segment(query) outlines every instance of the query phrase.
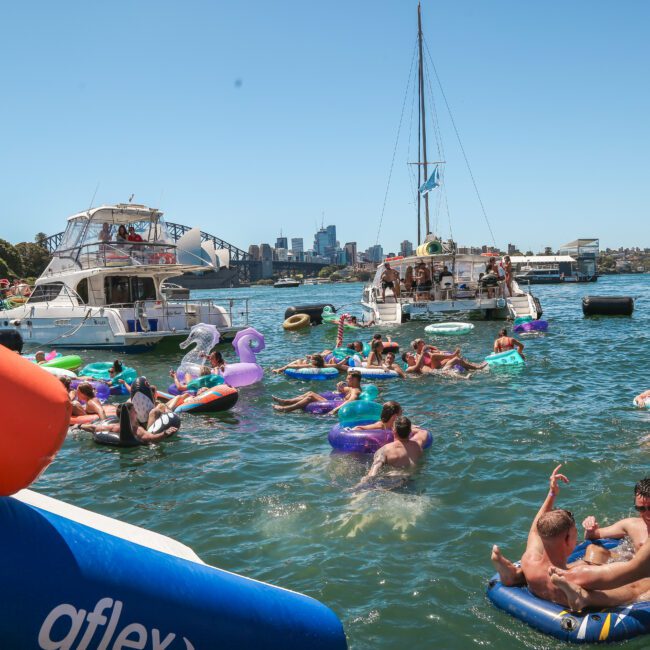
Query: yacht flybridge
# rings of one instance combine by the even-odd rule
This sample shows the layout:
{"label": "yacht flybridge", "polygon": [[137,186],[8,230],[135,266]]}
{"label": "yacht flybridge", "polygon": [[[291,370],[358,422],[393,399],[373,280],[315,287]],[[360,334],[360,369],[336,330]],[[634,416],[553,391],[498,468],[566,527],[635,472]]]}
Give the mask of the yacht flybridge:
{"label": "yacht flybridge", "polygon": [[236,326],[233,322],[233,299],[226,308],[215,304],[210,300],[175,299],[164,282],[185,272],[202,271],[212,268],[214,255],[201,241],[199,229],[190,230],[174,244],[167,231],[162,212],[156,209],[130,203],[98,207],[70,216],[61,242],[26,303],[16,308],[0,311],[0,325],[19,330],[26,343],[47,344],[62,348],[103,348],[133,352],[145,350],[165,341],[180,341],[186,337],[191,327],[199,322],[210,323],[217,327],[223,338],[230,338],[247,323],[248,308],[238,310],[243,322]]}

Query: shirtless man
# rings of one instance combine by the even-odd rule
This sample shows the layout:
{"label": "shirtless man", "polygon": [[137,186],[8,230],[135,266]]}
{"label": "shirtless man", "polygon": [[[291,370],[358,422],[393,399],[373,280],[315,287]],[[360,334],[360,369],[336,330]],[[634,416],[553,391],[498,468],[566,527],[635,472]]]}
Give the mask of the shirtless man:
{"label": "shirtless man", "polygon": [[[646,543],[650,524],[650,479],[646,478],[635,485],[635,509],[641,513],[641,517],[622,520],[611,526],[603,529],[590,529],[587,534],[604,536],[609,529],[614,529],[614,536],[618,536],[623,529],[631,537],[637,551],[629,562],[616,562],[600,566],[581,565],[565,570],[561,567],[549,567],[552,582],[565,593],[573,610],[579,611],[587,607],[603,608],[619,606],[650,599],[650,544]],[[592,523],[590,518],[586,518],[585,523]]]}
{"label": "shirtless man", "polygon": [[[327,401],[326,398],[312,391],[309,391],[294,398],[288,399],[282,399],[272,396],[273,401],[277,402],[273,406],[274,410],[281,412],[289,412],[302,409],[310,403],[317,402]],[[330,411],[328,415],[336,414],[341,407],[349,402],[358,400],[361,393],[361,376],[360,371],[349,371],[347,385],[343,382],[339,382],[337,389],[345,396],[343,402],[338,406]]]}
{"label": "shirtless man", "polygon": [[623,519],[609,526],[601,528],[594,516],[587,517],[582,524],[585,530],[585,539],[623,538],[628,535],[634,544],[635,553],[647,541],[650,527],[650,478],[645,478],[635,484],[634,491],[635,508],[641,516]]}
{"label": "shirtless man", "polygon": [[533,521],[529,532],[526,550],[521,559],[521,567],[517,567],[503,556],[497,546],[493,547],[491,558],[503,584],[509,586],[521,583],[525,580],[531,592],[538,597],[566,606],[569,601],[563,590],[552,581],[548,571],[551,565],[567,569],[567,560],[576,545],[578,534],[573,516],[569,511],[554,508],[555,499],[559,491],[559,482],[569,483],[568,477],[558,473],[562,465],[558,465],[551,474],[549,492]]}
{"label": "shirtless man", "polygon": [[391,370],[397,373],[401,378],[405,378],[406,374],[400,365],[395,362],[395,352],[388,352],[385,357],[382,367],[387,370]]}
{"label": "shirtless man", "polygon": [[387,288],[391,288],[396,302],[400,295],[400,283],[399,272],[391,268],[390,264],[386,261],[380,280],[382,284],[382,299],[385,303],[385,293]]}
{"label": "shirtless man", "polygon": [[417,427],[412,427],[411,421],[406,416],[398,416],[393,423],[394,441],[382,447],[375,453],[372,465],[366,476],[355,487],[361,486],[377,475],[384,465],[399,468],[409,468],[414,467],[423,454],[423,448],[427,438],[427,432]]}

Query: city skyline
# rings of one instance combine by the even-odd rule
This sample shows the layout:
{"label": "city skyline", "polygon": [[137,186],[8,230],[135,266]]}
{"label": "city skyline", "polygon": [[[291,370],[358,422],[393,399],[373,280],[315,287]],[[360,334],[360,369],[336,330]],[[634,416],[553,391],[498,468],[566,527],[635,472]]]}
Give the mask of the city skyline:
{"label": "city skyline", "polygon": [[[65,4],[8,4],[4,19],[9,28],[0,46],[7,61],[2,82],[7,99],[0,108],[6,129],[0,166],[3,179],[2,236],[12,242],[31,240],[37,231],[53,234],[62,230],[66,217],[88,207],[134,200],[161,209],[170,221],[196,226],[244,249],[253,230],[259,240],[274,243],[281,225],[287,236],[308,237],[322,219],[339,225],[339,241],[357,241],[360,250],[378,243],[395,252],[403,239],[417,243],[412,171],[413,103],[406,93],[416,30],[416,3],[308,3],[229,3],[165,4],[165,11],[149,0],[89,6],[82,13]],[[641,225],[648,200],[645,177],[650,89],[641,82],[650,50],[645,28],[650,18],[650,4],[624,2],[612,16],[611,3],[577,0],[549,13],[546,6],[505,0],[484,4],[460,0],[453,3],[423,4],[423,25],[428,52],[426,65],[435,65],[481,197],[479,202],[434,75],[432,81],[444,150],[443,201],[440,212],[431,211],[435,233],[468,246],[485,242],[503,245],[516,233],[522,249],[556,248],[575,236],[598,236],[604,246],[649,245]],[[166,48],[134,48],[132,31],[123,29],[125,23],[166,43]],[[145,82],[149,101],[135,99]],[[97,42],[113,42],[112,48],[97,48]]]}

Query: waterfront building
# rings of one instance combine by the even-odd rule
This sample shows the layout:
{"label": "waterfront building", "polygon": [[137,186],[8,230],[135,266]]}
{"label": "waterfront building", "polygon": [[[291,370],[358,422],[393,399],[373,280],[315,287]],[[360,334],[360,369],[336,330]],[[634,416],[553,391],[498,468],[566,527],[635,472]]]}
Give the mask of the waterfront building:
{"label": "waterfront building", "polygon": [[383,251],[383,247],[377,244],[368,248],[366,252],[366,259],[371,262],[377,263],[382,261],[384,257]]}
{"label": "waterfront building", "polygon": [[597,259],[599,251],[599,239],[578,239],[561,246],[559,251],[560,255],[568,255],[575,259],[577,275],[582,280],[595,280],[597,277]]}
{"label": "waterfront building", "polygon": [[260,253],[260,259],[263,261],[273,261],[273,250],[270,245],[266,243],[262,243],[259,247]]}
{"label": "waterfront building", "polygon": [[346,263],[351,266],[355,266],[358,260],[357,249],[357,242],[347,242],[345,245],[346,259]]}

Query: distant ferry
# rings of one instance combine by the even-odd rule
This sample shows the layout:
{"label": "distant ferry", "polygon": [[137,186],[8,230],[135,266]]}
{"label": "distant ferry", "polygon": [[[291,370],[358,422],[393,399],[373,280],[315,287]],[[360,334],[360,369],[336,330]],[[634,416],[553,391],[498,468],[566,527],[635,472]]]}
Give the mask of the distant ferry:
{"label": "distant ferry", "polygon": [[299,280],[291,278],[281,278],[273,284],[273,288],[291,288],[300,286],[301,282]]}
{"label": "distant ferry", "polygon": [[541,284],[550,284],[565,282],[564,274],[561,274],[558,267],[552,268],[536,268],[526,267],[514,275],[515,278],[518,283]]}

